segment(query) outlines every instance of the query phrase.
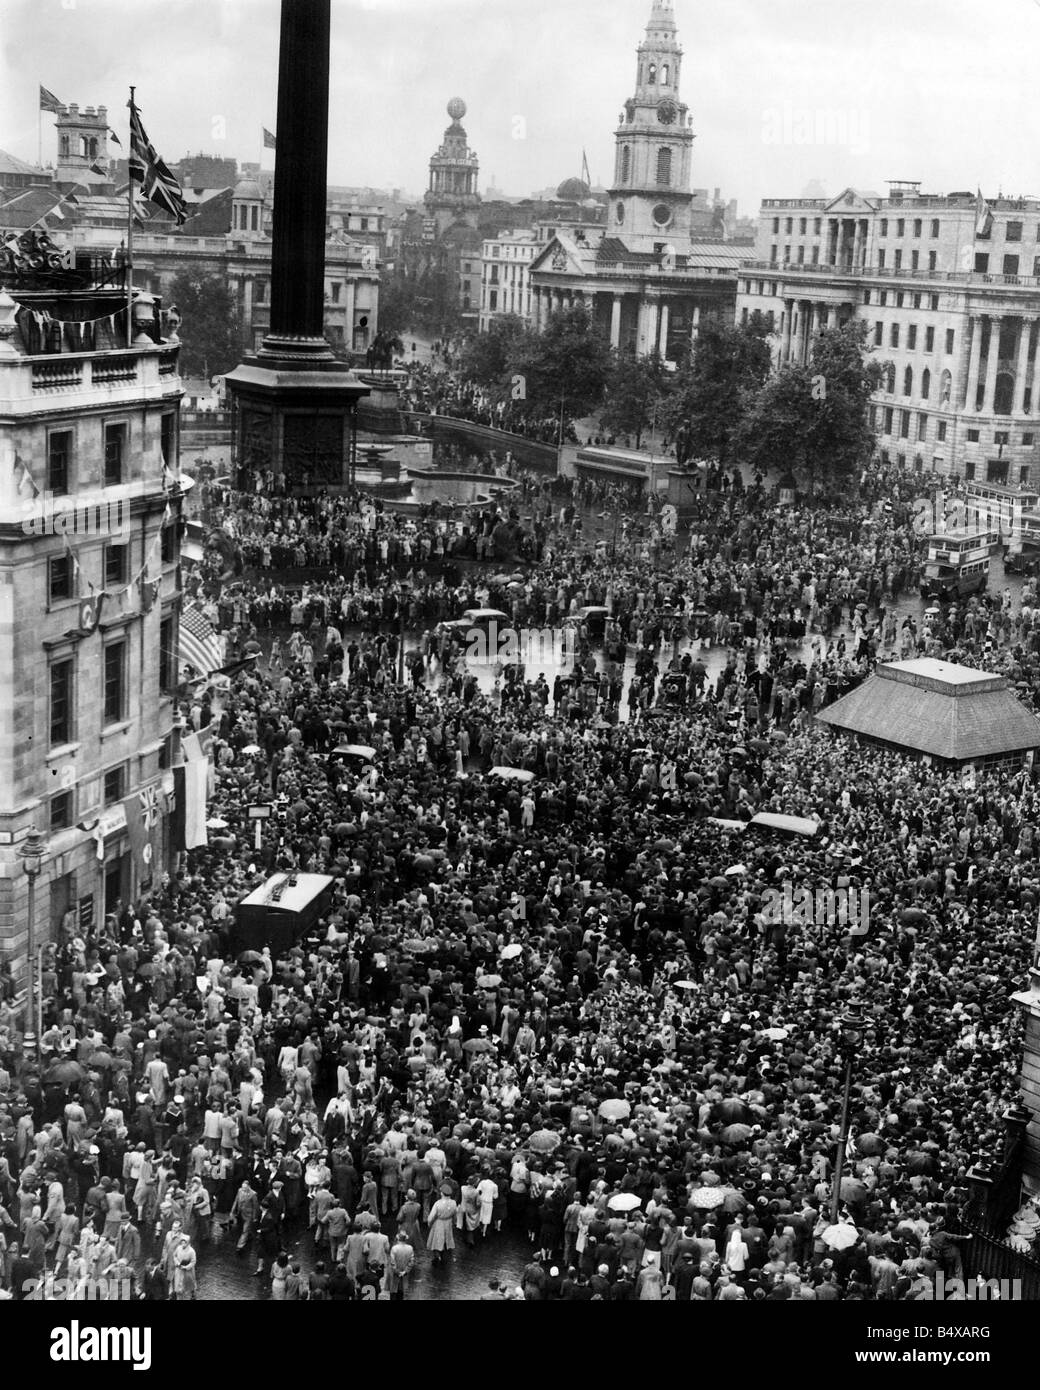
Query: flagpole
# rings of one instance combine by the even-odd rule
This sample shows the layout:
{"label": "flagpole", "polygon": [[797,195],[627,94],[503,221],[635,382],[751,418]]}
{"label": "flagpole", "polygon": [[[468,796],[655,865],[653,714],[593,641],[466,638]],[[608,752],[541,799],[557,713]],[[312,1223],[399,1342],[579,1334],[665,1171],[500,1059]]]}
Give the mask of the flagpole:
{"label": "flagpole", "polygon": [[[131,347],[133,342],[132,301],[133,291],[133,207],[134,203],[133,188],[132,159],[128,157],[128,200],[125,268],[127,303],[127,347]],[[128,104],[132,114],[134,107],[135,86],[130,86],[130,99]],[[130,147],[132,156],[133,136],[131,128]]]}

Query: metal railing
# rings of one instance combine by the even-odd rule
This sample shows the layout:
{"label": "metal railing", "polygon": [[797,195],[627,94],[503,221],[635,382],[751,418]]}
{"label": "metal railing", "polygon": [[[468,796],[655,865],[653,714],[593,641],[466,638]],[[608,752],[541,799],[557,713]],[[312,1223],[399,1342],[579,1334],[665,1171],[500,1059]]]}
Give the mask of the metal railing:
{"label": "metal railing", "polygon": [[913,280],[970,285],[979,284],[1008,285],[1017,287],[1040,288],[1039,276],[970,271],[946,271],[872,266],[868,264],[802,263],[748,260],[741,262],[738,273],[743,274],[750,270],[767,272],[773,275],[801,274]]}

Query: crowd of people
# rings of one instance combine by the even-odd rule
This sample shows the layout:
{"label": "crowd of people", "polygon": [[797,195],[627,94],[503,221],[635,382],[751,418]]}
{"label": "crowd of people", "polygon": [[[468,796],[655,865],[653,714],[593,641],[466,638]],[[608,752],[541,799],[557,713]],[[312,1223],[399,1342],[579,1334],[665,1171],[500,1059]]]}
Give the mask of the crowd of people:
{"label": "crowd of people", "polygon": [[[215,1244],[254,1262],[257,1291],[277,1300],[404,1299],[476,1245],[505,1253],[485,1298],[618,1301],[929,1298],[934,1274],[974,1272],[959,1225],[970,1165],[1004,1153],[1003,1114],[1017,1096],[1022,1025],[1008,996],[1027,982],[1040,894],[1033,770],[979,772],[975,785],[898,753],[836,742],[814,715],[867,674],[880,654],[944,652],[1036,685],[1036,590],[945,609],[918,629],[894,615],[919,578],[906,481],[875,471],[851,495],[780,509],[762,482],[712,490],[672,547],[659,510],[627,515],[614,534],[586,506],[530,484],[524,521],[540,563],[508,575],[475,561],[446,573],[388,510],[255,493],[288,532],[346,535],[323,581],[294,584],[251,553],[242,570],[200,567],[190,587],[250,665],[219,686],[195,681],[181,704],[190,728],[213,732],[215,836],[90,932],[70,913],[45,963],[41,1066],[26,1054],[10,976],[0,977],[0,1246],[4,1297],[191,1299]],[[492,606],[520,626],[577,628],[573,671],[515,671],[491,689],[466,668],[439,626],[466,608]],[[275,874],[331,879],[318,926],[289,949],[235,950],[230,933],[237,901]],[[869,933],[828,921],[776,921],[762,903],[784,885],[869,893]],[[841,1018],[853,1000],[867,1017],[854,1068],[850,1132],[837,1221],[830,1212],[843,1074]],[[201,500],[247,537],[245,500],[212,489]],[[748,827],[762,810],[811,819],[812,836]],[[257,852],[247,807],[260,801],[275,807]],[[1015,1227],[1029,1249],[1040,1218],[1026,1203]],[[602,635],[582,615],[587,607],[608,609]]]}

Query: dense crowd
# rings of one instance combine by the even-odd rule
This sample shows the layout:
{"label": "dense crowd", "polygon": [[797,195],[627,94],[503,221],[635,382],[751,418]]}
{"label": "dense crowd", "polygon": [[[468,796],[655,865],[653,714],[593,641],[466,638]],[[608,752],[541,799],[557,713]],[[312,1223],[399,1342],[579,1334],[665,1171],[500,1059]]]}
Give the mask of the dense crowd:
{"label": "dense crowd", "polygon": [[[660,514],[628,516],[614,537],[561,499],[531,495],[541,563],[518,578],[482,566],[437,579],[379,545],[401,530],[386,512],[371,510],[373,545],[325,582],[295,586],[253,570],[212,583],[205,602],[238,651],[262,656],[224,687],[198,682],[182,705],[190,726],[214,731],[216,836],[87,935],[71,913],[46,964],[42,1071],[24,1053],[8,980],[0,1013],[0,1245],[9,1296],[80,1297],[101,1280],[111,1297],[191,1298],[210,1243],[233,1240],[272,1299],[402,1299],[421,1268],[510,1230],[529,1241],[530,1261],[495,1281],[486,1296],[577,1301],[929,1298],[933,1274],[972,1272],[970,1243],[956,1236],[971,1164],[1003,1153],[1003,1113],[1016,1096],[1022,1029],[1009,995],[1026,982],[1040,897],[1032,769],[980,772],[975,784],[897,753],[835,742],[814,715],[868,673],[880,651],[947,652],[1033,680],[1039,645],[1030,588],[1021,605],[973,600],[916,629],[892,622],[896,601],[918,579],[907,497],[881,473],[863,478],[859,496],[780,510],[761,484],[712,492],[673,550]],[[574,667],[553,682],[523,669],[488,691],[459,660],[437,624],[474,606],[502,608],[518,625],[578,627]],[[228,934],[237,901],[273,873],[330,875],[330,898],[317,930],[286,951],[235,951]],[[779,921],[762,909],[768,890],[788,885],[869,892],[869,933],[843,923]],[[854,999],[868,1020],[854,1066],[850,1135],[838,1222],[829,1213],[841,1104],[841,1016]],[[811,819],[816,833],[795,836],[748,826],[764,810]],[[320,498],[281,511],[306,530],[339,513]],[[258,854],[246,808],[258,800],[276,807]],[[1026,1205],[1015,1228],[1028,1247],[1040,1217]],[[610,610],[600,637],[581,614],[589,606]],[[403,632],[409,632],[408,674],[397,679]]]}

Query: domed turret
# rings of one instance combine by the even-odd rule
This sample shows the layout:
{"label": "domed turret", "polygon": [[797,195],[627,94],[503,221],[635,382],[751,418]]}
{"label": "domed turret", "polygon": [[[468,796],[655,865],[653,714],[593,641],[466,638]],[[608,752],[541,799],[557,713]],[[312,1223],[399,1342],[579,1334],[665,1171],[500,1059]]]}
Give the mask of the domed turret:
{"label": "domed turret", "polygon": [[453,121],[461,121],[466,114],[467,108],[465,101],[458,97],[454,97],[447,103],[447,112]]}
{"label": "domed turret", "polygon": [[574,177],[564,180],[559,186],[555,194],[558,200],[579,203],[589,198],[591,191],[589,185],[580,178]]}

